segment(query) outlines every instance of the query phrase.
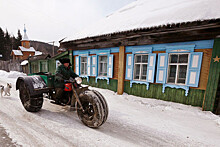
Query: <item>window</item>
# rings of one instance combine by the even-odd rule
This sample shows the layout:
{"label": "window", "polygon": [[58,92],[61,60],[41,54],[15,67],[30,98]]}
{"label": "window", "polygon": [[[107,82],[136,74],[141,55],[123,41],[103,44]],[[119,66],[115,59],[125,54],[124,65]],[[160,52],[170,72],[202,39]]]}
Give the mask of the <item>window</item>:
{"label": "window", "polygon": [[81,63],[80,67],[81,69],[80,68],[81,74],[82,75],[87,75],[87,57],[81,57]]}
{"label": "window", "polygon": [[107,75],[107,58],[108,60],[107,56],[99,56],[98,70],[98,74],[99,76],[103,76],[106,77]]}
{"label": "window", "polygon": [[36,63],[32,63],[31,69],[32,67],[32,73],[37,73],[38,71],[38,64]]}
{"label": "window", "polygon": [[41,63],[42,67],[42,72],[47,72],[47,63],[46,62],[43,62]]}
{"label": "window", "polygon": [[134,64],[134,80],[146,81],[147,75],[148,58],[148,55],[146,54],[142,54],[144,55],[135,55]]}
{"label": "window", "polygon": [[181,86],[181,84],[185,85],[186,81],[187,70],[188,66],[188,60],[189,54],[169,54],[168,72],[168,74],[167,83],[176,84],[180,84]]}

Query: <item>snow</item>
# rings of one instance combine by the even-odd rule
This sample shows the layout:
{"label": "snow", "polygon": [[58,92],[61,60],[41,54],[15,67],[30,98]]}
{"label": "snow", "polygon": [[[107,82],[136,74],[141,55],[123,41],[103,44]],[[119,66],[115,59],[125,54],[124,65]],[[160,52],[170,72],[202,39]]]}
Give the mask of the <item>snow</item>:
{"label": "snow", "polygon": [[[0,83],[4,85],[8,82],[12,82],[11,96],[4,97],[0,98],[0,124],[7,132],[10,138],[19,145],[25,146],[39,146],[43,147],[52,146],[56,147],[63,146],[78,146],[82,147],[93,146],[99,147],[126,146],[215,146],[219,146],[220,142],[220,117],[208,111],[202,111],[201,108],[170,102],[146,98],[142,98],[124,93],[123,95],[118,95],[114,92],[109,90],[91,87],[90,88],[98,91],[103,94],[107,101],[109,108],[109,115],[107,121],[100,128],[96,129],[89,128],[83,125],[75,112],[69,111],[69,106],[60,106],[52,104],[48,99],[44,99],[44,104],[40,112],[34,113],[27,112],[23,107],[19,98],[19,92],[15,90],[16,78],[24,73],[0,71]],[[14,75],[13,78],[8,75]]]}
{"label": "snow", "polygon": [[29,41],[29,39],[25,31],[24,34],[24,35],[21,41]]}
{"label": "snow", "polygon": [[94,24],[90,24],[84,29],[73,35],[75,36],[69,36],[68,39],[70,40],[74,40],[83,38],[96,36],[110,34],[124,31],[135,30],[144,28],[148,28],[157,27],[165,25],[197,21],[216,19],[220,18],[220,13],[219,9],[220,1],[218,0],[168,0],[170,1],[164,0],[138,0],[133,2],[122,8],[110,15]]}
{"label": "snow", "polygon": [[39,51],[35,51],[35,56],[42,55],[42,52]]}
{"label": "snow", "polygon": [[23,51],[35,52],[35,49],[32,47],[28,48],[22,47],[24,46],[19,46],[19,47],[23,53]]}
{"label": "snow", "polygon": [[28,64],[28,60],[23,60],[25,61],[22,61],[20,65],[23,65],[21,66],[26,65]]}
{"label": "snow", "polygon": [[13,50],[11,51],[15,54],[13,55],[21,55],[22,57],[23,53],[20,51],[22,50]]}

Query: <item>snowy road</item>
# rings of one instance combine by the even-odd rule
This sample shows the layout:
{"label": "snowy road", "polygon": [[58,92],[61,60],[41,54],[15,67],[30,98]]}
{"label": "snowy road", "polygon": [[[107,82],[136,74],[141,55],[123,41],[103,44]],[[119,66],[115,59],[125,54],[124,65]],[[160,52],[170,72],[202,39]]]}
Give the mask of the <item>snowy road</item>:
{"label": "snowy road", "polygon": [[145,99],[133,96],[125,95],[120,96],[111,91],[102,89],[94,88],[103,94],[107,100],[109,108],[109,116],[105,124],[97,129],[92,129],[84,126],[78,118],[76,112],[70,112],[68,107],[63,107],[51,104],[49,100],[44,99],[44,104],[42,110],[37,113],[30,113],[24,110],[19,98],[18,93],[15,89],[15,78],[8,78],[8,74],[4,73],[0,78],[0,84],[6,85],[7,82],[11,82],[13,85],[11,96],[0,98],[0,125],[6,130],[13,142],[22,146],[44,147],[51,146],[71,146],[81,147],[96,146],[101,147],[105,146],[109,147],[116,146],[175,146],[219,146],[220,142],[220,117],[208,112],[203,112],[198,108],[175,103],[167,102],[151,99]]}

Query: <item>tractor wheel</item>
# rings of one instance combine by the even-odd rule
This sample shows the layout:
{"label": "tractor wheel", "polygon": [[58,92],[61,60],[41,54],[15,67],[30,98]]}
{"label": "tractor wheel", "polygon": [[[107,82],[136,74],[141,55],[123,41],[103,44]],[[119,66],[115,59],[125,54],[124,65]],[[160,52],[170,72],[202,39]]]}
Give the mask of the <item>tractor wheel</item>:
{"label": "tractor wheel", "polygon": [[87,126],[92,128],[96,128],[102,125],[105,117],[104,115],[105,115],[102,103],[99,99],[97,95],[92,91],[88,90],[87,90],[79,94],[79,98],[84,110],[84,112],[81,110],[79,105],[77,102],[77,112],[78,116],[83,123]]}
{"label": "tractor wheel", "polygon": [[30,112],[37,112],[42,108],[43,102],[43,98],[42,96],[30,97],[30,95],[29,91],[24,82],[25,81],[21,81],[20,86],[19,84],[19,88],[20,98],[22,103],[25,109]]}

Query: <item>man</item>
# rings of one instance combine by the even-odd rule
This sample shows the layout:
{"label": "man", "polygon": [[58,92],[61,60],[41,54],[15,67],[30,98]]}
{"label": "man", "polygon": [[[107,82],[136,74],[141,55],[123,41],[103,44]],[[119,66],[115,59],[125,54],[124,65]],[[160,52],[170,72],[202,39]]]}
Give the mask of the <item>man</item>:
{"label": "man", "polygon": [[65,84],[64,80],[69,80],[71,76],[73,78],[78,77],[78,75],[74,73],[72,69],[69,67],[71,66],[70,59],[66,58],[64,58],[59,60],[61,64],[57,69],[56,71],[55,78],[55,83],[54,83],[56,95],[55,102],[55,104],[61,104],[60,99],[61,101],[64,89],[64,84]]}

